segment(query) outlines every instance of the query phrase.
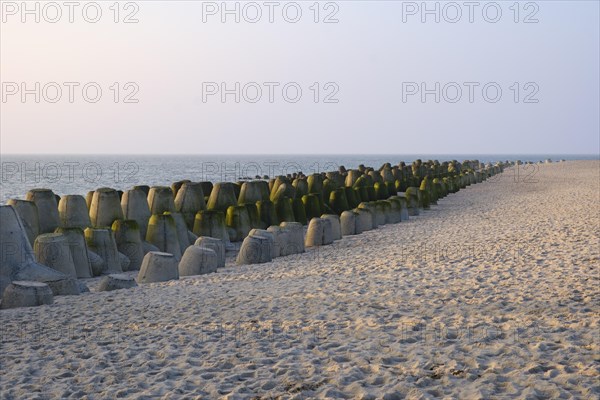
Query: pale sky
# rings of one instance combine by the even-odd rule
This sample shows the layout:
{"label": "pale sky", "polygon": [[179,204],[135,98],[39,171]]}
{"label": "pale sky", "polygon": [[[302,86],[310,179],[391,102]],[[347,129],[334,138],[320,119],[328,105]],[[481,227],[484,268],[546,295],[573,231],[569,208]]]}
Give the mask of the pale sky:
{"label": "pale sky", "polygon": [[[40,22],[23,12],[21,2],[3,2],[0,47],[2,94],[0,126],[1,153],[74,153],[231,154],[456,153],[599,153],[599,114],[599,3],[595,1],[571,1],[505,2],[481,2],[472,10],[460,3],[460,18],[453,4],[428,2],[432,9],[438,4],[441,22],[435,23],[435,15],[421,14],[422,2],[368,1],[320,2],[318,16],[312,2],[275,2],[272,22],[265,2],[239,3],[240,23],[234,21],[235,15],[221,14],[221,2],[179,1],[140,1],[120,4],[117,24],[112,1],[98,3],[103,14],[97,23],[86,22],[82,8],[89,2],[80,2],[73,12],[74,23],[69,22],[68,7],[61,6],[62,17],[53,24],[57,11],[40,3]],[[96,104],[85,100],[81,88],[87,84],[90,101],[99,86],[103,93]],[[40,103],[35,103],[35,83],[40,81]],[[235,103],[235,83],[240,82],[240,103]],[[95,7],[87,7],[85,17],[95,19]],[[135,92],[136,103],[124,103],[124,97]],[[234,91],[221,100],[221,86]],[[57,86],[62,90],[62,97],[53,104]],[[262,98],[253,104],[257,87],[262,91]],[[298,7],[302,13],[297,23],[286,22],[295,18]],[[292,102],[298,87],[303,91],[297,102]],[[130,14],[138,23],[122,22]],[[258,8],[263,16],[252,24]],[[69,84],[73,89],[73,102],[69,102]],[[22,88],[32,90],[22,100]],[[422,89],[431,90],[422,102]],[[497,87],[503,93],[494,103]],[[269,88],[273,89],[273,102],[269,102]],[[323,23],[327,16],[338,23]],[[281,90],[287,84],[287,99]],[[457,86],[463,94],[457,98]]]}

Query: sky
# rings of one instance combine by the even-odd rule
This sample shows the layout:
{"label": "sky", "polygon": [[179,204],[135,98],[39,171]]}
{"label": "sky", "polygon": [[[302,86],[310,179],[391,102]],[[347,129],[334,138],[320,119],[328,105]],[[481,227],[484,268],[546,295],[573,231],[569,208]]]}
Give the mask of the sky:
{"label": "sky", "polygon": [[113,1],[79,2],[72,10],[62,2],[26,2],[29,14],[21,2],[3,2],[0,35],[0,78],[1,84],[0,153],[149,154],[480,154],[549,153],[596,154],[600,152],[599,1],[473,2],[471,7],[462,2],[342,1],[332,2],[243,2],[149,1],[120,2],[116,8]]}

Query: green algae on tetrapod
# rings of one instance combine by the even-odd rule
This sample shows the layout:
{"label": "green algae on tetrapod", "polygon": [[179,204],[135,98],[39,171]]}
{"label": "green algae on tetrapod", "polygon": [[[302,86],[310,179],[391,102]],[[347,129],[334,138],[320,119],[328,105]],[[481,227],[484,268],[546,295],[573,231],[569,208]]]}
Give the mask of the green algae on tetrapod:
{"label": "green algae on tetrapod", "polygon": [[207,210],[213,210],[220,211],[225,213],[230,206],[237,205],[237,200],[233,183],[229,182],[219,182],[214,184],[207,205]]}
{"label": "green algae on tetrapod", "polygon": [[293,198],[295,199],[292,199],[292,207],[295,219],[295,220],[303,225],[307,225],[308,220],[307,217],[305,208],[302,199],[297,198]]}
{"label": "green algae on tetrapod", "polygon": [[241,205],[237,205],[233,206],[230,206],[227,210],[226,218],[225,223],[227,227],[232,229],[234,236],[229,238],[233,242],[242,241],[248,234],[251,228],[250,225],[250,218],[247,210],[245,206]]}
{"label": "green algae on tetrapod", "polygon": [[306,179],[302,178],[297,178],[293,180],[292,185],[296,190],[296,194],[295,197],[301,199],[302,197],[303,196],[308,194],[308,184]]}
{"label": "green algae on tetrapod", "polygon": [[322,193],[323,189],[323,182],[324,180],[321,174],[314,173],[314,174],[309,175],[307,178],[308,192],[309,194],[314,193]]}
{"label": "green algae on tetrapod", "polygon": [[193,233],[198,236],[207,236],[222,239],[228,241],[229,237],[225,237],[226,232],[225,227],[225,217],[223,212],[215,210],[202,210],[196,214],[194,224]]}
{"label": "green algae on tetrapod", "polygon": [[357,196],[356,196],[359,203],[369,201],[369,195],[366,187],[362,186],[361,187],[357,187],[353,188]]}
{"label": "green algae on tetrapod", "polygon": [[350,209],[356,208],[361,201],[357,196],[358,195],[354,188],[349,187],[345,187],[342,189],[344,189],[349,208]]}
{"label": "green algae on tetrapod", "polygon": [[273,225],[279,225],[280,221],[275,209],[275,205],[269,200],[263,200],[256,203],[259,215],[260,220],[264,223],[266,227]]}
{"label": "green algae on tetrapod", "polygon": [[256,201],[255,203],[246,203],[241,205],[246,207],[250,221],[250,225],[252,229],[265,229],[267,226],[260,218]]}
{"label": "green algae on tetrapod", "polygon": [[376,182],[374,185],[375,194],[376,196],[376,200],[382,200],[387,198],[388,196],[388,192],[387,188],[383,182]]}
{"label": "green algae on tetrapod", "polygon": [[342,212],[350,209],[348,203],[344,189],[340,188],[333,191],[330,195],[329,204],[332,210],[339,216]]}
{"label": "green algae on tetrapod", "polygon": [[325,203],[329,204],[329,200],[331,192],[332,192],[340,187],[333,181],[328,179],[323,180],[322,198],[324,199]]}
{"label": "green algae on tetrapod", "polygon": [[276,212],[279,220],[282,222],[296,222],[295,219],[292,206],[292,200],[288,197],[279,198],[274,204]]}
{"label": "green algae on tetrapod", "polygon": [[258,201],[263,200],[263,192],[264,188],[263,181],[247,181],[242,184],[239,196],[238,197],[238,204],[255,203]]}
{"label": "green algae on tetrapod", "polygon": [[313,218],[318,217],[322,214],[321,206],[320,203],[319,198],[315,193],[306,195],[302,197],[302,201],[304,205],[305,210],[305,214],[308,221]]}

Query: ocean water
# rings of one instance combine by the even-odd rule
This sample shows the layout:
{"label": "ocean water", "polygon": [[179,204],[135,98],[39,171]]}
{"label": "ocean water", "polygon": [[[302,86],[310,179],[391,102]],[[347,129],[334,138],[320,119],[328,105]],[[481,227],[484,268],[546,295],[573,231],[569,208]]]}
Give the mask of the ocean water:
{"label": "ocean water", "polygon": [[450,159],[459,161],[476,159],[481,162],[512,161],[541,161],[549,158],[553,160],[598,159],[598,155],[562,155],[558,154],[539,155],[479,155],[475,154],[433,155],[429,154],[413,155],[393,155],[388,155],[0,155],[1,169],[0,196],[0,204],[5,204],[9,198],[23,198],[28,190],[35,188],[49,188],[59,195],[72,194],[84,195],[89,191],[101,187],[111,187],[117,189],[127,189],[135,185],[169,185],[173,182],[184,179],[195,181],[236,181],[244,178],[267,175],[271,177],[301,171],[306,174],[335,170],[342,165],[348,168],[355,168],[361,164],[377,168],[387,161],[395,165],[401,161],[409,163],[416,159],[445,161]]}

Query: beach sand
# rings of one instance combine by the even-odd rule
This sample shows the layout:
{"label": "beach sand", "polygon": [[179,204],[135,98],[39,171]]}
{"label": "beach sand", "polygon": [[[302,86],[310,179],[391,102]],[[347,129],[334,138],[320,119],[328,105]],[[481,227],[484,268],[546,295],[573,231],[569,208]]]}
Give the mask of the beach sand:
{"label": "beach sand", "polygon": [[233,256],[219,273],[111,292],[94,293],[98,279],[87,281],[92,292],[78,296],[56,297],[54,305],[1,311],[1,398],[171,398],[418,399],[433,398],[496,399],[598,398],[600,394],[600,360],[599,341],[600,162],[576,161],[513,168],[485,182],[460,190],[408,221],[342,239],[335,244],[260,265],[235,266]]}

